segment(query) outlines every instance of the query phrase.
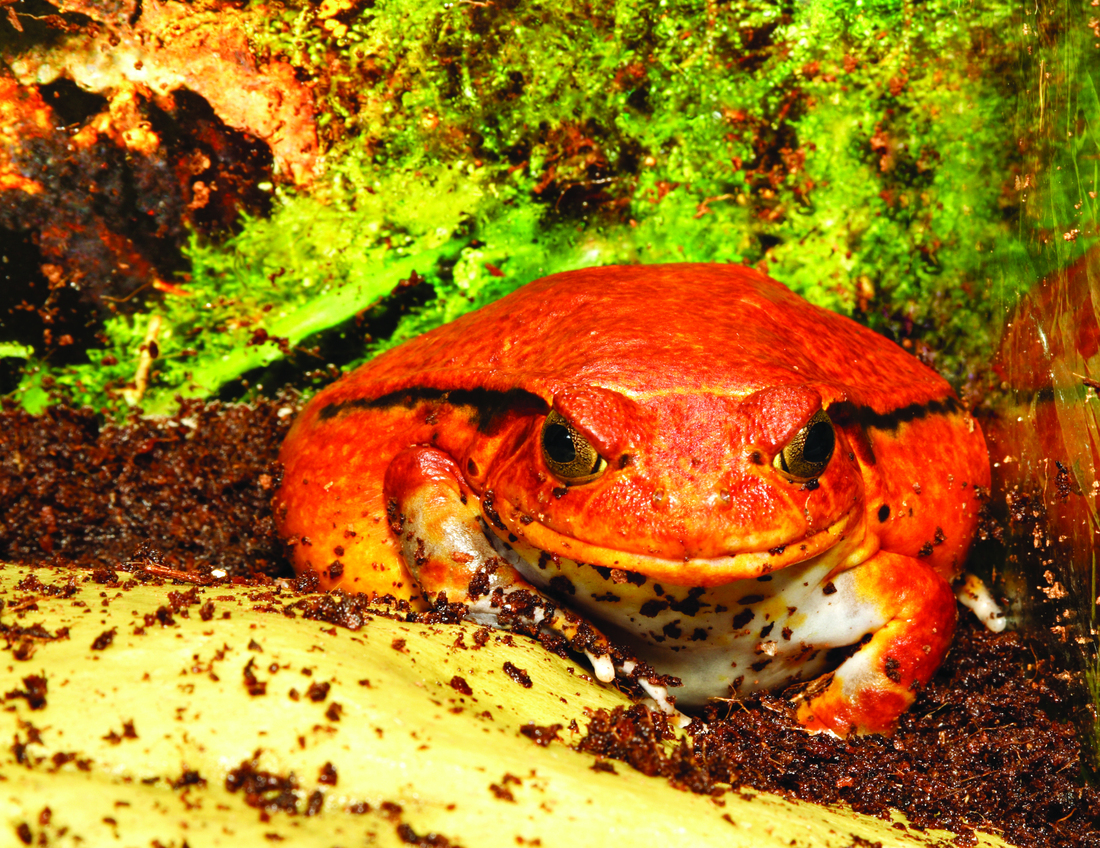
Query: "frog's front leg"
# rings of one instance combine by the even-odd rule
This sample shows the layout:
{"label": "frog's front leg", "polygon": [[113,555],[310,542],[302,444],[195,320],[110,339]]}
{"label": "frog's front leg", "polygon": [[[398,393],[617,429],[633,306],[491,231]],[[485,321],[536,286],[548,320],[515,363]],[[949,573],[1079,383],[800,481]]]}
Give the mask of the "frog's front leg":
{"label": "frog's front leg", "polygon": [[467,618],[476,622],[532,634],[539,631],[556,633],[566,638],[575,650],[583,651],[591,661],[597,678],[607,683],[616,677],[607,639],[577,615],[561,609],[534,587],[495,549],[486,534],[478,497],[466,484],[459,467],[450,455],[432,446],[415,446],[398,453],[385,473],[384,488],[391,529],[397,539],[406,564],[430,604],[459,603],[468,606]]}
{"label": "frog's front leg", "polygon": [[880,550],[870,561],[837,576],[832,582],[835,592],[850,595],[847,602],[882,622],[869,639],[832,673],[821,680],[824,688],[810,686],[797,710],[798,721],[809,730],[828,730],[844,737],[851,733],[892,733],[899,716],[912,704],[918,690],[930,680],[949,649],[957,618],[955,596],[949,584],[923,561]]}

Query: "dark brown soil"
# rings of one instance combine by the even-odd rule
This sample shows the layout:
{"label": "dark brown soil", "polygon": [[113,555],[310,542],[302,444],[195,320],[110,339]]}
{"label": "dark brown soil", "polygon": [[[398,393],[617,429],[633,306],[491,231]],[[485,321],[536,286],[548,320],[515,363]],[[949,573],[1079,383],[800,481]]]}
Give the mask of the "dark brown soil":
{"label": "dark brown soil", "polygon": [[[999,833],[1018,846],[1100,848],[1100,792],[1081,784],[1081,753],[1074,726],[1057,718],[1068,708],[1064,678],[1021,634],[992,635],[965,617],[948,660],[892,737],[872,736],[844,740],[806,734],[791,723],[785,701],[770,696],[713,712],[707,724],[696,723],[692,743],[668,750],[662,743],[673,735],[664,720],[642,707],[595,715],[580,748],[667,778],[687,790],[717,794],[727,784],[825,803],[846,803],[860,811],[886,816],[891,808],[902,810],[914,828],[947,828],[960,833],[959,844],[973,844],[973,828]],[[151,572],[164,576],[191,571],[198,580],[218,568],[235,578],[265,581],[290,574],[270,516],[270,499],[278,482],[277,451],[289,425],[292,402],[282,399],[247,407],[188,402],[173,419],[161,422],[133,419],[121,426],[100,426],[92,413],[58,408],[36,419],[11,406],[0,407],[0,560]],[[336,595],[314,605],[313,614],[339,624],[358,626],[360,600]]]}
{"label": "dark brown soil", "polygon": [[659,742],[673,737],[665,719],[640,707],[595,715],[581,749],[624,761],[649,774],[659,774],[690,791],[709,793],[721,782],[827,804],[845,803],[859,811],[888,818],[889,808],[900,810],[916,828],[945,828],[960,834],[959,845],[974,844],[973,829],[992,832],[1019,846],[1100,846],[1100,791],[1081,785],[1081,753],[1074,725],[1050,717],[1065,708],[1063,685],[1043,662],[1037,662],[1028,641],[1017,633],[992,634],[971,618],[962,622],[949,658],[901,722],[895,736],[858,736],[845,740],[805,733],[791,721],[786,701],[771,696],[712,712],[712,720],[689,727],[695,744],[682,744],[669,754]]}
{"label": "dark brown soil", "polygon": [[122,426],[100,426],[92,411],[54,407],[41,417],[31,417],[9,403],[0,408],[0,560],[86,567],[117,566],[130,561],[151,560],[170,568],[205,571],[220,569],[239,576],[290,574],[271,516],[270,500],[280,478],[275,456],[290,424],[292,407],[277,399],[250,406],[185,402],[176,417],[158,422],[135,417]]}

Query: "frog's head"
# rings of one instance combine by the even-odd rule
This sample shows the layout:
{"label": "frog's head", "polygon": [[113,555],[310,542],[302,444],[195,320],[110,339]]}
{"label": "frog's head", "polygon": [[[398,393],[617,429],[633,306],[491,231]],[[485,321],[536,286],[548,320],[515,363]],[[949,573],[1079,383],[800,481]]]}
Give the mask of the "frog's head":
{"label": "frog's head", "polygon": [[632,397],[600,387],[559,387],[547,399],[549,412],[531,417],[511,447],[486,464],[480,488],[493,494],[490,501],[501,537],[513,534],[523,546],[591,565],[634,571],[675,584],[706,586],[759,575],[819,555],[855,533],[864,516],[864,486],[859,464],[844,432],[829,417],[828,405],[838,400],[806,385],[779,385],[736,396],[725,393],[667,391]]}

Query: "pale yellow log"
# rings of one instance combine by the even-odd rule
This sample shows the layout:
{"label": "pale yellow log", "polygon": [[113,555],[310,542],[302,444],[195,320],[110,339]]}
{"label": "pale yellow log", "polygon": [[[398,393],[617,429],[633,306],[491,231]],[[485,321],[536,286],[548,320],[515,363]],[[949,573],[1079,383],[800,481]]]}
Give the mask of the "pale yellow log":
{"label": "pale yellow log", "polygon": [[[620,693],[591,681],[584,668],[555,657],[527,640],[498,633],[476,649],[473,625],[426,627],[374,616],[356,632],[284,615],[281,609],[298,599],[253,589],[199,588],[201,600],[214,602],[213,619],[203,622],[196,604],[164,626],[154,616],[182,586],[141,586],[123,573],[124,589],[92,583],[88,574],[0,565],[0,620],[11,640],[0,664],[0,740],[0,845],[17,844],[25,835],[53,846],[236,846],[290,844],[301,846],[403,845],[398,829],[405,826],[422,837],[433,832],[463,846],[719,845],[725,848],[840,848],[864,842],[895,848],[928,845],[929,833],[910,835],[882,820],[751,792],[728,792],[717,800],[684,792],[615,762],[616,775],[593,770],[594,757],[569,749],[571,720],[586,725],[585,710],[628,703]],[[319,814],[262,813],[226,788],[226,775],[258,752],[258,769],[297,779],[300,812],[315,789],[324,793]],[[560,741],[541,748],[519,732],[527,722],[563,725]],[[32,574],[49,587],[75,580],[75,594],[51,597],[24,580]],[[46,678],[45,705],[33,710],[25,679],[37,675]],[[18,634],[36,623],[54,635],[65,626],[69,637],[46,641]],[[506,661],[527,672],[533,685],[525,689],[503,669]],[[187,772],[197,772],[206,784],[171,788]],[[330,685],[322,701],[308,698],[310,683]],[[96,638],[117,627],[110,646],[93,651]],[[335,786],[320,782],[326,762],[337,772]],[[467,697],[451,682],[457,675],[473,690]],[[982,834],[979,845],[1005,844]],[[351,812],[365,801],[371,813]]]}

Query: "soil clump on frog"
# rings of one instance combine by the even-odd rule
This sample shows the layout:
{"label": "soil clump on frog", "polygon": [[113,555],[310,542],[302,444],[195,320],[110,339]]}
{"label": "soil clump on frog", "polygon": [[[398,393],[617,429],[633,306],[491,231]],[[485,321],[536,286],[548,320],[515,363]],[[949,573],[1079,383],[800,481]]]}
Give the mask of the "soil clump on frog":
{"label": "soil clump on frog", "polygon": [[[913,828],[942,827],[960,832],[963,845],[974,828],[1001,834],[1018,846],[1100,846],[1100,791],[1080,785],[1081,753],[1074,726],[1055,717],[1069,702],[1065,684],[1025,635],[1015,633],[990,634],[965,611],[949,657],[903,718],[895,735],[839,738],[808,734],[792,722],[785,700],[767,695],[710,709],[707,724],[693,726],[694,742],[667,751],[662,742],[672,735],[665,718],[640,707],[596,715],[577,747],[602,756],[601,769],[623,769],[618,760],[695,792],[717,793],[728,783],[744,794],[759,789],[819,803],[847,803],[859,811],[886,816],[891,808],[903,811]],[[110,568],[161,576],[183,572],[208,581],[212,571],[225,571],[228,579],[266,582],[292,574],[271,519],[271,496],[278,483],[277,452],[291,421],[292,400],[282,398],[243,407],[187,401],[172,419],[156,422],[134,418],[120,426],[102,426],[91,411],[57,407],[35,418],[9,404],[0,408],[0,560],[88,568]],[[334,595],[317,604],[311,615],[341,625],[354,618],[359,598]]]}

